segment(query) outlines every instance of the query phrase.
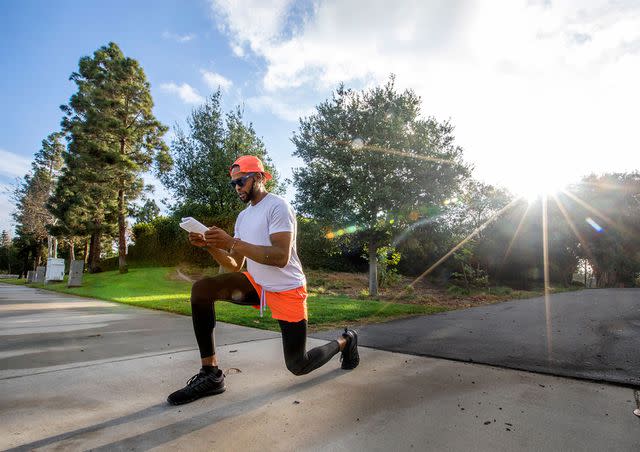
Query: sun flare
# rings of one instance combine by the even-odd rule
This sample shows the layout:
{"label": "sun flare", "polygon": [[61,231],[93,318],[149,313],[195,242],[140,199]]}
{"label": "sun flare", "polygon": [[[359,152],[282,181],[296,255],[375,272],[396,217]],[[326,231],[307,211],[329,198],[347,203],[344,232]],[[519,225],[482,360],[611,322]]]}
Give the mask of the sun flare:
{"label": "sun flare", "polygon": [[531,203],[543,198],[553,196],[562,191],[569,185],[569,182],[560,177],[554,177],[549,175],[532,178],[524,178],[520,182],[515,190],[518,195],[524,198]]}

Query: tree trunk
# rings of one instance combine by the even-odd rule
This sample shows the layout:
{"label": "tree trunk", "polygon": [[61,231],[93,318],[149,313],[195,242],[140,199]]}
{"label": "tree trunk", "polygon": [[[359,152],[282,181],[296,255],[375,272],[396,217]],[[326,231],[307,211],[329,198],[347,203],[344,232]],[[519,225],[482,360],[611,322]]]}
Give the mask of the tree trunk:
{"label": "tree trunk", "polygon": [[71,239],[69,241],[69,260],[70,262],[74,260],[75,260],[75,252],[74,241],[75,240]]}
{"label": "tree trunk", "polygon": [[[122,274],[128,272],[126,261],[126,212],[124,188],[124,181],[121,177],[120,184],[120,188],[118,192],[118,216],[119,238],[118,248],[119,254],[119,272]],[[126,138],[122,137],[120,141],[120,153],[123,157],[123,161],[126,151]]]}
{"label": "tree trunk", "polygon": [[22,269],[21,271],[21,275],[24,275],[25,279],[26,278],[29,266],[29,260],[30,252],[27,250],[24,256]]}
{"label": "tree trunk", "polygon": [[33,271],[37,270],[37,267],[40,266],[42,255],[42,250],[43,246],[39,241],[36,245],[36,247],[34,259],[34,264]]}
{"label": "tree trunk", "polygon": [[377,255],[377,243],[372,239],[369,244],[369,293],[370,297],[376,297],[378,294]]}
{"label": "tree trunk", "polygon": [[87,266],[89,259],[89,253],[90,239],[88,238],[86,239],[85,240],[84,253],[83,260],[84,258],[85,267]]}
{"label": "tree trunk", "polygon": [[462,262],[461,261],[461,266],[464,280],[465,284],[465,288],[469,288],[469,283],[466,272],[465,268],[465,264]]}
{"label": "tree trunk", "polygon": [[90,273],[96,273],[101,271],[100,265],[101,243],[101,232],[94,232],[91,236],[91,240],[89,254],[89,261],[88,265]]}
{"label": "tree trunk", "polygon": [[122,273],[127,273],[126,254],[126,220],[125,216],[124,193],[124,189],[121,188],[118,192],[118,217],[119,239],[118,243],[119,259],[119,271],[122,275]]}

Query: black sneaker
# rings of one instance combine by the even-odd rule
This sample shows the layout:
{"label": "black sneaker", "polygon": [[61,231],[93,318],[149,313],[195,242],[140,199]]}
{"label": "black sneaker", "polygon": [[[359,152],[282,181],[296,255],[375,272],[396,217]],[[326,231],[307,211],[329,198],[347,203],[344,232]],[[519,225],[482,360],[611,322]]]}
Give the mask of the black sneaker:
{"label": "black sneaker", "polygon": [[219,394],[225,391],[224,374],[219,368],[216,372],[206,372],[203,370],[189,379],[185,387],[169,395],[167,399],[168,403],[175,405],[185,404],[196,400],[203,397],[212,395]]}
{"label": "black sneaker", "polygon": [[340,359],[342,363],[341,368],[344,369],[353,369],[357,367],[360,361],[357,346],[358,339],[357,338],[357,331],[345,328],[345,332],[341,335],[348,341],[342,351]]}

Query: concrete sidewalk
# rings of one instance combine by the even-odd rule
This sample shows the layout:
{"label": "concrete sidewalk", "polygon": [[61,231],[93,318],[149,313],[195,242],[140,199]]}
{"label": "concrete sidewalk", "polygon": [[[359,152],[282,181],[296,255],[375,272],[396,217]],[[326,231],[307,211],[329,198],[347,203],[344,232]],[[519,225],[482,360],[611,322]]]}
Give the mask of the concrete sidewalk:
{"label": "concrete sidewalk", "polygon": [[[452,450],[537,450],[640,451],[640,418],[633,417],[634,391],[630,389],[490,367],[361,348],[362,363],[355,371],[341,371],[337,358],[308,376],[296,377],[285,371],[279,334],[223,324],[216,335],[221,366],[227,371],[227,392],[176,408],[165,404],[166,395],[180,387],[197,371],[198,355],[188,317],[0,284],[0,449],[21,450],[126,450]],[[308,347],[324,342],[310,339]]]}

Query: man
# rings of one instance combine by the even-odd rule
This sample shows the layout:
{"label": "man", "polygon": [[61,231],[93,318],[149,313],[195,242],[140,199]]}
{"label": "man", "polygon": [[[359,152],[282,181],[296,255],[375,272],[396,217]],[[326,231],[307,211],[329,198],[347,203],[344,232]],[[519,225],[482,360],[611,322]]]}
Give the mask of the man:
{"label": "man", "polygon": [[[168,402],[175,405],[187,403],[202,397],[221,393],[225,390],[224,377],[216,358],[214,341],[215,315],[215,302],[220,300],[260,308],[260,316],[268,305],[273,318],[277,319],[281,329],[285,364],[294,375],[304,375],[323,365],[341,351],[342,369],[354,369],[359,363],[356,331],[348,329],[336,340],[305,352],[307,327],[306,281],[296,250],[296,219],[293,208],[282,198],[266,191],[265,184],[271,177],[257,157],[246,155],[238,158],[230,168],[231,184],[242,201],[249,206],[237,216],[233,238],[218,227],[211,227],[204,234],[190,233],[188,238],[193,245],[206,248],[211,255],[228,273],[199,280],[192,286],[191,299],[193,326],[201,357],[201,370],[188,381],[185,387],[169,395]],[[247,259],[247,272],[240,272]]]}

